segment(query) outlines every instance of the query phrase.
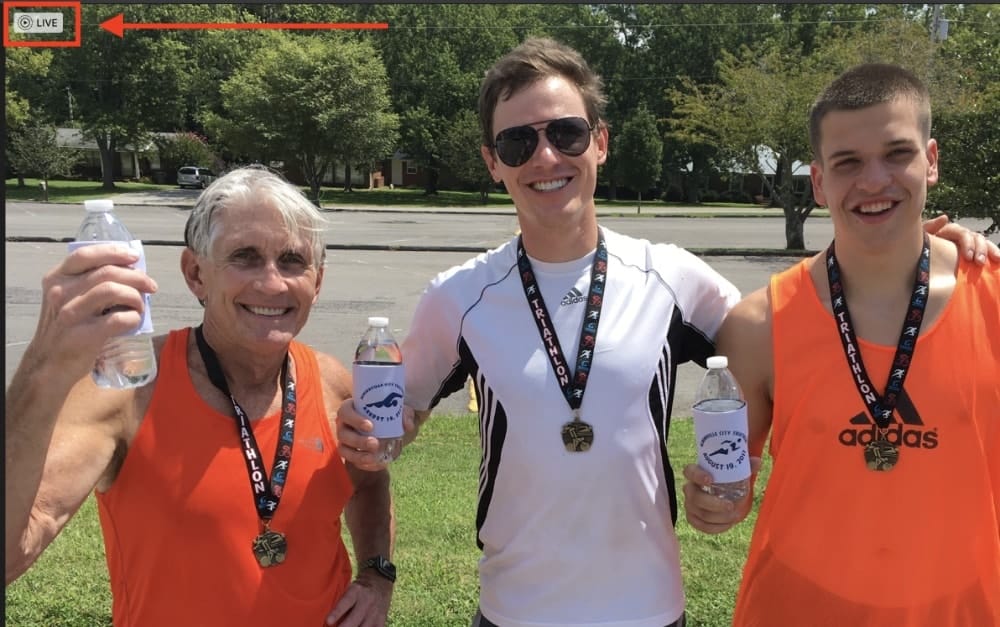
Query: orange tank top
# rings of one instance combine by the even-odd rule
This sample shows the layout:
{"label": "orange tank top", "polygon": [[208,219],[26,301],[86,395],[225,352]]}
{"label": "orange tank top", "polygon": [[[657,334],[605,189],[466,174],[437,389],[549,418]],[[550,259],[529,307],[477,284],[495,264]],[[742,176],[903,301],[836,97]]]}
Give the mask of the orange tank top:
{"label": "orange tank top", "polygon": [[[97,495],[113,597],[113,622],[116,627],[289,625],[320,626],[351,580],[352,566],[341,536],[341,513],[352,492],[352,484],[341,459],[325,412],[318,364],[309,347],[293,341],[290,349],[296,372],[297,409],[293,450],[287,480],[271,528],[287,535],[287,561],[268,569],[259,566],[250,545],[260,530],[234,416],[217,413],[201,399],[192,384],[186,358],[189,329],[171,332],[161,352],[158,379],[150,404],[111,489]],[[253,431],[270,477],[277,437],[280,412],[253,422]]]}
{"label": "orange tank top", "polygon": [[[855,385],[832,314],[824,309],[804,262],[772,278],[770,288],[773,315],[774,401],[770,452],[774,462],[755,527],[734,614],[737,627],[992,627],[1000,625],[1000,296],[1000,268],[996,263],[986,269],[961,261],[956,286],[940,317],[921,331],[888,436],[901,449],[897,466],[888,472],[871,472],[864,463],[862,447],[873,438],[873,423]],[[873,383],[883,391],[896,348],[859,341],[863,362]]]}

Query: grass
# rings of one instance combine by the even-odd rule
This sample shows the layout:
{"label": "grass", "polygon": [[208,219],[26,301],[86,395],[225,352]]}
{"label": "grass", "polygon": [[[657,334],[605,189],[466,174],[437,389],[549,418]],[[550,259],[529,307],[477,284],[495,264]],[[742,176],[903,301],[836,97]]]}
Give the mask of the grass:
{"label": "grass", "polygon": [[[420,436],[392,467],[398,525],[395,557],[400,574],[395,591],[390,617],[391,627],[466,627],[477,606],[478,588],[476,565],[479,555],[475,542],[475,503],[479,456],[477,422],[473,416],[438,416],[428,422]],[[6,625],[24,627],[110,626],[110,593],[95,502],[92,497],[29,572],[6,588]],[[682,550],[682,565],[688,600],[688,626],[693,627],[722,627],[730,625],[732,608],[755,514],[725,534],[710,537],[692,529],[684,520],[682,503],[677,530]],[[678,419],[671,428],[670,456],[678,475],[678,495],[682,481],[678,470],[694,458],[694,435],[690,419]],[[769,468],[766,463],[758,483],[764,486]]]}
{"label": "grass", "polygon": [[[48,202],[59,203],[80,203],[87,199],[100,198],[114,198],[116,194],[133,192],[156,191],[177,188],[172,186],[116,181],[116,191],[110,194],[102,189],[101,183],[96,181],[72,180],[50,180],[48,184]],[[17,179],[6,179],[5,196],[6,200],[43,202],[44,195],[39,186],[39,179],[26,178],[24,187],[17,187]]]}
{"label": "grass", "polygon": [[[320,191],[320,203],[324,206],[374,205],[381,206],[416,207],[495,207],[506,210],[512,206],[510,196],[505,193],[491,192],[484,204],[478,192],[441,190],[437,194],[427,195],[423,189],[403,188],[390,189],[385,187],[376,189],[356,188],[349,193],[340,188],[323,187]],[[177,189],[176,185],[160,185],[144,183],[115,181],[116,191],[110,194],[102,189],[100,181],[52,180],[48,182],[48,202],[59,203],[79,203],[86,199],[114,197],[118,194],[136,192],[152,192]],[[17,187],[17,179],[7,179],[5,185],[6,200],[44,202],[38,179],[26,178],[24,187]],[[598,207],[604,210],[619,210],[622,217],[648,217],[649,214],[636,213],[636,200],[621,200],[609,201],[599,197],[596,201]],[[749,216],[760,215],[762,208],[756,205],[719,202],[702,204],[703,207],[716,207],[728,209],[745,209]],[[655,200],[642,200],[642,209],[691,206],[680,203]],[[308,195],[308,187],[301,187],[302,191]],[[780,215],[780,210],[773,210],[775,215]]]}

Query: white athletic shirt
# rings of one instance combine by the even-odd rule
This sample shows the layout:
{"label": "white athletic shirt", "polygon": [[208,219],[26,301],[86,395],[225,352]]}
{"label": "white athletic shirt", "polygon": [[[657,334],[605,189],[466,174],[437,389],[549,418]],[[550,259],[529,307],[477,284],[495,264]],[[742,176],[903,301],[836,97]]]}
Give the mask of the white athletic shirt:
{"label": "white athletic shirt", "polygon": [[[482,615],[502,627],[662,627],[678,619],[685,608],[675,527],[677,502],[666,442],[677,365],[691,359],[701,363],[714,352],[712,341],[726,313],[739,299],[738,289],[702,261],[681,248],[634,239],[602,228],[608,251],[607,281],[590,373],[581,408],[581,419],[594,427],[594,443],[588,452],[566,452],[560,428],[573,416],[557,382],[525,296],[516,261],[517,238],[433,278],[418,304],[410,331],[402,346],[406,368],[406,404],[426,410],[473,378],[478,398],[482,455],[477,516],[477,542],[484,553],[479,564]],[[580,260],[554,264],[530,260],[569,367],[575,368],[593,253]]]}

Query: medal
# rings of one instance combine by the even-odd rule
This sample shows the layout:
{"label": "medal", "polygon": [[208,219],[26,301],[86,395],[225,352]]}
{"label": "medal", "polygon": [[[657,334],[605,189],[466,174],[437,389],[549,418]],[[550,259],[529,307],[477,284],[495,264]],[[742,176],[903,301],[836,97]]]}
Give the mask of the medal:
{"label": "medal", "polygon": [[287,542],[284,534],[268,529],[266,529],[254,539],[252,543],[253,551],[258,562],[263,567],[269,567],[282,563],[285,559],[287,551]]}
{"label": "medal", "polygon": [[836,259],[834,241],[828,248],[826,254],[826,267],[829,285],[831,304],[839,335],[856,387],[877,428],[873,441],[865,446],[863,452],[866,465],[871,471],[882,472],[889,471],[898,463],[899,447],[889,442],[886,436],[912,360],[929,293],[930,259],[929,238],[925,232],[921,254],[918,260],[912,293],[884,393],[880,395],[876,393],[864,366],[847,303],[839,265]]}
{"label": "medal", "polygon": [[593,429],[592,425],[577,418],[562,425],[562,439],[566,449],[569,452],[585,452],[590,449],[594,439]]}
{"label": "medal", "polygon": [[883,437],[881,437],[870,443],[864,448],[864,456],[868,469],[875,471],[890,471],[896,464],[899,456],[899,452],[898,448]]}
{"label": "medal", "polygon": [[556,332],[538,285],[522,240],[518,240],[517,256],[519,270],[526,298],[533,314],[545,352],[549,359],[554,374],[573,413],[573,420],[562,425],[561,436],[565,449],[572,453],[589,451],[594,441],[594,430],[592,425],[580,419],[580,409],[590,372],[593,367],[593,357],[604,294],[607,273],[608,255],[603,233],[598,229],[598,239],[591,270],[591,281],[585,308],[584,319],[580,336],[575,370],[571,374]]}

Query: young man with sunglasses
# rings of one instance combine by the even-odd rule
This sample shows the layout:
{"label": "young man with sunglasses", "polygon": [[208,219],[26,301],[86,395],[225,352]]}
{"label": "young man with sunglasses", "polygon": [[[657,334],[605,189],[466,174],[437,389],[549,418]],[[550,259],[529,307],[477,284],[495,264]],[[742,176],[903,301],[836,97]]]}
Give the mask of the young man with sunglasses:
{"label": "young man with sunglasses", "polygon": [[[417,412],[418,426],[441,398],[461,389],[471,375],[478,397],[482,455],[476,526],[480,549],[480,608],[473,627],[546,627],[581,625],[596,627],[675,627],[684,625],[684,599],[675,524],[677,513],[674,475],[666,447],[677,365],[690,361],[703,362],[715,352],[712,339],[740,295],[735,287],[698,258],[677,247],[624,236],[598,225],[594,197],[598,167],[606,161],[609,146],[601,81],[577,52],[549,39],[531,39],[498,61],[485,77],[479,97],[483,158],[495,181],[503,182],[516,207],[521,233],[506,244],[436,276],[423,295],[402,348],[407,366],[406,400]],[[341,408],[337,427],[345,458],[362,468],[381,468],[374,456],[378,441],[365,434],[372,428],[347,402]]]}
{"label": "young man with sunglasses", "polygon": [[[734,626],[753,627],[774,625],[959,627],[1000,626],[1000,261],[979,265],[960,258],[952,244],[926,234],[920,223],[928,188],[939,180],[938,145],[930,136],[931,112],[928,90],[915,75],[895,65],[869,64],[849,69],[826,88],[811,109],[810,133],[814,156],[810,171],[816,198],[829,207],[835,238],[827,250],[771,278],[770,286],[752,293],[731,312],[717,338],[747,396],[751,451],[759,455],[769,435],[773,467],[758,516],[734,616]],[[735,507],[701,491],[710,479],[693,468],[686,468],[685,505],[691,525],[710,533],[723,532],[747,514],[751,497]]]}

